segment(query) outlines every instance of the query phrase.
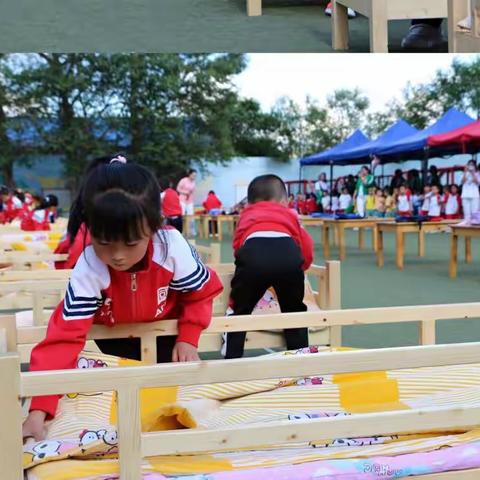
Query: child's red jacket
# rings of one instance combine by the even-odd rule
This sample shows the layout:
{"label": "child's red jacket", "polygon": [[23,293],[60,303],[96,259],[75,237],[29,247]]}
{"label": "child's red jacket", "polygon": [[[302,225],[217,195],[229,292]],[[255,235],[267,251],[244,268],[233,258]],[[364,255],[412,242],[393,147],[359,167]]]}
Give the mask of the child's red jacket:
{"label": "child's red jacket", "polygon": [[307,270],[313,262],[313,251],[314,247],[312,239],[306,230],[302,227],[296,214],[287,207],[275,202],[264,201],[249,205],[242,211],[238,225],[236,229],[233,241],[234,254],[242,247],[248,237],[255,232],[268,231],[280,232],[289,235],[297,244],[300,248],[304,260],[303,269]]}
{"label": "child's red jacket", "polygon": [[218,197],[214,194],[208,194],[207,199],[203,202],[203,206],[205,209],[206,213],[210,212],[213,209],[220,209],[222,206],[222,204]]}
{"label": "child's red jacket", "polygon": [[[30,371],[75,368],[78,355],[85,345],[86,337],[93,323],[102,324],[113,327],[117,324],[148,322],[164,319],[178,319],[178,340],[197,346],[201,333],[211,322],[213,300],[223,289],[217,274],[203,265],[198,255],[177,230],[169,228],[160,230],[158,234],[164,238],[168,248],[155,236],[149,244],[144,269],[135,273],[121,272],[111,269],[98,259],[92,246],[87,247],[74,268],[64,300],[59,304],[50,318],[46,338],[33,349],[31,356]],[[55,415],[59,396],[45,396],[32,399],[31,410],[41,410],[46,412],[50,418]]]}
{"label": "child's red jacket", "polygon": [[171,188],[167,188],[162,194],[162,203],[161,201],[162,212],[165,217],[173,217],[182,215],[182,210],[179,196],[177,192]]}

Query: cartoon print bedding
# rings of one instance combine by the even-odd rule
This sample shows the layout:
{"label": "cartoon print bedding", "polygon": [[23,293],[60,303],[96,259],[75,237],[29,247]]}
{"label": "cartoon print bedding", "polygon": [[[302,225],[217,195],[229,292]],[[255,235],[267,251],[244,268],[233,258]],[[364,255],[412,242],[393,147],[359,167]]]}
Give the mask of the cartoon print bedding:
{"label": "cartoon print bedding", "polygon": [[[302,419],[447,405],[478,405],[480,396],[480,365],[468,365],[439,367],[280,379],[193,386],[146,389],[141,392],[141,418],[143,431],[153,431],[186,428],[212,429],[238,425],[254,425],[288,419],[294,422]],[[161,456],[145,459],[143,465],[144,479],[155,480],[174,478],[185,480],[245,480],[266,478],[265,467],[275,479],[357,479],[401,478],[409,475],[480,467],[480,428],[469,431],[443,432],[349,439],[322,438],[321,431],[316,442],[263,446],[254,450],[177,456]],[[58,416],[49,424],[47,440],[24,446],[24,465],[29,480],[116,479],[118,475],[115,396],[111,391],[86,394],[69,394],[61,399]],[[78,361],[78,368],[103,368],[132,365],[138,362],[83,352]],[[272,355],[321,355],[330,349],[322,347],[312,347],[295,352],[276,353]]]}

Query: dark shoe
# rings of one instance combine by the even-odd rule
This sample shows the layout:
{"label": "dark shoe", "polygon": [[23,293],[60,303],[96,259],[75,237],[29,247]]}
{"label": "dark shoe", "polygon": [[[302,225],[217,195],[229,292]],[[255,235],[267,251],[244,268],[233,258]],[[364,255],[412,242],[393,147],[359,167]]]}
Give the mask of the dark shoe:
{"label": "dark shoe", "polygon": [[402,49],[425,50],[436,49],[443,46],[446,41],[442,34],[442,29],[428,24],[417,24],[411,26],[407,35],[402,41]]}

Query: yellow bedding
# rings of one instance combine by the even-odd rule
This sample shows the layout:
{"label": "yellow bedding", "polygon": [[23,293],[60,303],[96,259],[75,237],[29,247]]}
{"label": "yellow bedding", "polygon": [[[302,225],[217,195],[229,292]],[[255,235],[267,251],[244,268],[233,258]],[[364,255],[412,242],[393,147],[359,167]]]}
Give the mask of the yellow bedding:
{"label": "yellow bedding", "polygon": [[[313,376],[309,378],[290,378],[182,387],[147,389],[142,392],[142,429],[146,431],[186,428],[214,429],[229,426],[263,424],[280,420],[296,420],[329,416],[446,405],[478,405],[480,396],[480,364],[350,374]],[[48,441],[30,445],[24,449],[24,465],[33,480],[79,478],[84,471],[114,474],[118,467],[116,463],[117,442],[115,426],[116,411],[114,394],[110,392],[89,394],[70,394],[61,399],[58,416],[49,424]],[[453,433],[439,432],[426,435],[414,435],[347,439],[322,438],[320,431],[316,442],[260,447],[254,451],[224,452],[178,457],[155,457],[144,461],[144,471],[166,474],[194,474],[306,462],[323,459],[366,457],[381,455],[395,455],[436,449],[446,445],[453,446],[480,439],[480,430],[460,431]],[[131,361],[84,352],[78,360],[79,368],[100,368],[131,365]],[[329,349],[321,347],[312,347],[296,352],[279,353],[274,355],[320,355]],[[102,454],[113,459],[100,461]]]}

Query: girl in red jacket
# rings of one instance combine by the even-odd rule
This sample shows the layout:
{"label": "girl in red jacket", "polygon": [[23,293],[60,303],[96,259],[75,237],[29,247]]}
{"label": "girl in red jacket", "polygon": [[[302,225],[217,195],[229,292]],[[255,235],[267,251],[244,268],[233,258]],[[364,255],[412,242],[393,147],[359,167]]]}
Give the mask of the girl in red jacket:
{"label": "girl in red jacket", "polygon": [[[118,324],[147,322],[178,318],[178,337],[161,337],[157,339],[158,361],[186,362],[199,360],[197,350],[200,334],[211,321],[213,300],[222,290],[221,282],[215,273],[204,266],[197,254],[177,230],[170,227],[162,228],[159,187],[151,173],[139,165],[123,163],[126,159],[116,158],[109,164],[100,166],[89,174],[82,189],[83,221],[91,235],[92,244],[85,248],[72,273],[64,299],[52,314],[45,339],[32,350],[30,367],[32,371],[75,368],[78,356],[85,344],[87,334],[93,323],[114,327]],[[23,437],[44,438],[44,421],[55,416],[59,396],[33,397],[29,415],[23,426]],[[111,339],[96,342],[104,353],[136,359],[140,359],[140,343],[134,339]]]}

